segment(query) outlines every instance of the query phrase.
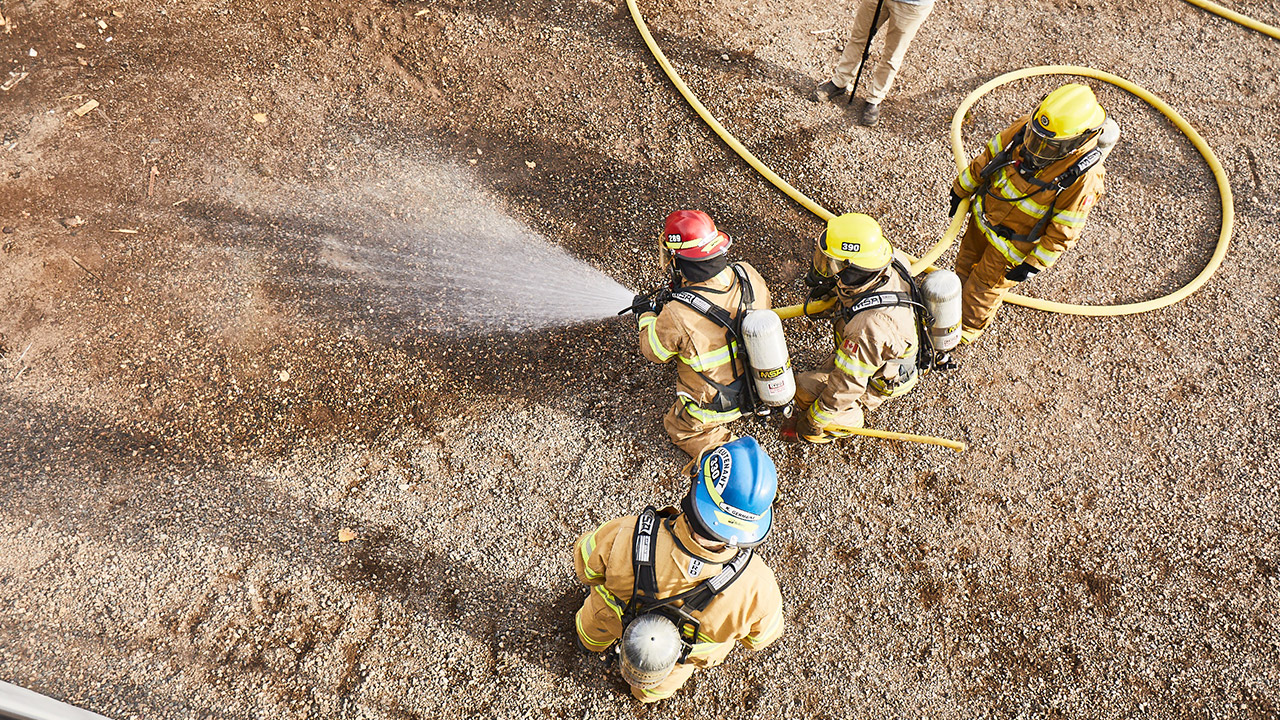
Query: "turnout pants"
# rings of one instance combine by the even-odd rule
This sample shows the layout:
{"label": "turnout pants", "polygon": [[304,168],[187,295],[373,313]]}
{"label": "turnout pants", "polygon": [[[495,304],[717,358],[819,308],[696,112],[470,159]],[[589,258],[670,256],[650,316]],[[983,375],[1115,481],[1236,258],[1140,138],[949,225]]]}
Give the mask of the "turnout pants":
{"label": "turnout pants", "polygon": [[797,431],[811,441],[824,442],[832,439],[846,437],[850,435],[844,428],[860,428],[864,426],[864,411],[862,405],[855,402],[849,408],[835,412],[832,424],[821,430],[809,426],[808,417],[808,409],[825,390],[828,377],[835,370],[833,358],[829,358],[818,370],[801,373],[797,378],[796,407]]}
{"label": "turnout pants", "polygon": [[725,425],[732,420],[713,422],[699,420],[690,414],[683,398],[679,398],[663,418],[663,425],[672,442],[692,458],[683,470],[686,474],[693,470],[696,462],[702,453],[733,440],[734,436]]}
{"label": "turnout pants", "polygon": [[964,329],[974,331],[986,330],[1002,303],[1004,295],[1018,283],[1005,279],[1005,273],[1013,267],[1000,252],[989,243],[971,215],[955,261],[955,271],[963,283],[962,296],[962,322]]}
{"label": "turnout pants", "polygon": [[[933,4],[914,5],[893,0],[884,0],[877,29],[886,28],[884,49],[878,60],[870,59],[876,65],[863,73],[871,81],[866,99],[868,103],[878,104],[886,97],[900,68],[908,48],[920,27],[933,9]],[[838,87],[849,87],[857,75],[877,5],[877,0],[863,0],[856,13],[849,40],[846,45],[833,73],[833,80]]]}

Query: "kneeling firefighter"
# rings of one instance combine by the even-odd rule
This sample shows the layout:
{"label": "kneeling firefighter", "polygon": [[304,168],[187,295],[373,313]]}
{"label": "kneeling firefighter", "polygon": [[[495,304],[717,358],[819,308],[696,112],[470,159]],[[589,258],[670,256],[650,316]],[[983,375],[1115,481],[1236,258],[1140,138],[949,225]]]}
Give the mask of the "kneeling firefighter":
{"label": "kneeling firefighter", "polygon": [[955,178],[950,197],[950,216],[954,216],[963,198],[972,197],[970,218],[955,261],[955,271],[963,283],[963,343],[974,342],[991,323],[1008,290],[1051,266],[1078,241],[1091,208],[1104,193],[1104,158],[1119,137],[1119,126],[1109,118],[1088,86],[1072,83],[1048,93],[1030,115],[1023,116],[988,142],[985,149]]}
{"label": "kneeling firefighter", "polygon": [[616,644],[621,673],[640,702],[654,702],[669,697],[687,681],[696,668],[708,668],[722,663],[737,642],[751,649],[761,649],[779,638],[784,628],[781,593],[773,572],[754,551],[770,532],[777,481],[775,465],[752,437],[743,437],[704,454],[680,509],[647,507],[640,515],[613,519],[577,539],[573,552],[577,577],[592,589],[575,618],[578,643],[591,652],[604,652]]}
{"label": "kneeling firefighter", "polygon": [[812,268],[805,280],[813,299],[835,294],[839,298],[832,315],[836,349],[817,370],[800,374],[796,396],[797,422],[782,429],[783,441],[822,443],[850,435],[849,429],[864,427],[864,412],[878,407],[887,399],[903,396],[914,388],[922,371],[951,369],[955,366],[946,352],[958,342],[959,281],[950,271],[935,271],[926,280],[924,291],[913,281],[905,256],[895,251],[873,218],[861,213],[849,213],[831,219],[817,241]]}
{"label": "kneeling firefighter", "polygon": [[759,273],[748,262],[729,263],[727,253],[732,243],[705,212],[681,209],[667,216],[659,249],[661,269],[671,275],[670,287],[648,296],[637,296],[630,310],[638,315],[640,349],[647,359],[663,364],[678,358],[677,399],[662,421],[671,441],[691,457],[683,472],[692,473],[695,460],[705,451],[728,442],[734,437],[724,425],[755,409],[754,388],[747,374],[744,342],[739,344],[744,316],[752,309],[767,310],[771,305],[770,293]]}

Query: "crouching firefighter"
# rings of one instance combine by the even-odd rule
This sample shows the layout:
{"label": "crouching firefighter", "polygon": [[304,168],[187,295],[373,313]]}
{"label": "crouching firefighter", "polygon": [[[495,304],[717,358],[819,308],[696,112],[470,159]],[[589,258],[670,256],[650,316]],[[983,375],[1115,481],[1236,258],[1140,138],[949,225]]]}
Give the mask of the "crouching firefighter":
{"label": "crouching firefighter", "polygon": [[701,211],[679,210],[667,216],[659,250],[661,270],[670,273],[670,287],[649,296],[637,296],[631,309],[638,315],[640,348],[646,359],[663,364],[678,358],[676,401],[662,421],[672,442],[691,457],[683,472],[692,474],[696,457],[734,438],[725,424],[754,410],[753,386],[746,370],[745,345],[738,340],[742,318],[749,309],[770,309],[770,294],[761,275],[747,262],[728,263],[729,236],[718,230],[710,217]]}
{"label": "crouching firefighter", "polygon": [[[903,396],[915,387],[922,371],[955,367],[948,354],[935,349],[930,329],[934,320],[902,254],[895,251],[874,219],[865,214],[851,213],[832,218],[818,239],[811,270],[805,279],[813,299],[835,294],[838,300],[832,315],[836,349],[818,369],[800,374],[796,399],[796,423],[783,425],[782,440],[792,442],[824,443],[853,434],[849,430],[864,427],[864,412],[878,407],[886,400]],[[958,340],[958,333],[953,332],[951,346]],[[952,302],[958,302],[958,292],[952,292]],[[953,274],[942,270],[958,285]]]}
{"label": "crouching firefighter", "polygon": [[777,481],[775,465],[752,437],[743,437],[704,454],[680,510],[647,508],[640,515],[612,519],[578,539],[573,552],[578,578],[591,589],[575,619],[578,643],[588,651],[603,652],[616,646],[621,673],[640,702],[655,702],[670,696],[688,680],[696,668],[710,668],[723,662],[737,642],[751,649],[762,649],[782,635],[784,625],[781,595],[774,573],[754,551],[770,532]]}
{"label": "crouching firefighter", "polygon": [[955,178],[950,197],[950,216],[954,216],[963,198],[971,197],[970,216],[955,262],[955,271],[963,283],[963,343],[974,342],[991,323],[1008,290],[1055,264],[1079,239],[1090,211],[1104,192],[1104,158],[1119,137],[1119,126],[1109,119],[1088,86],[1071,83],[1048,93],[1030,115],[1023,116],[988,142],[985,149]]}

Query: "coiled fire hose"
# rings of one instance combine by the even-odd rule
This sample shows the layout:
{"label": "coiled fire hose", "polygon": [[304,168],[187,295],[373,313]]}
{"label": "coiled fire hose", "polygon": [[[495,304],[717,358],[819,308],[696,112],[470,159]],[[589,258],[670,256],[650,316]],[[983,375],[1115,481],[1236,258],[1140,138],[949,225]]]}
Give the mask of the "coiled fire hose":
{"label": "coiled fire hose", "polygon": [[[961,125],[967,112],[978,99],[995,88],[1018,79],[1043,75],[1076,75],[1093,78],[1120,87],[1143,100],[1166,116],[1192,142],[1213,172],[1221,196],[1221,225],[1216,247],[1206,266],[1187,285],[1168,295],[1143,302],[1104,306],[1086,305],[1056,302],[1010,293],[1005,296],[1005,302],[1044,311],[1086,316],[1113,316],[1142,313],[1165,307],[1184,299],[1205,284],[1224,260],[1229,244],[1234,218],[1233,199],[1228,179],[1219,161],[1202,137],[1168,104],[1141,86],[1111,73],[1080,66],[1054,65],[1027,68],[1006,73],[982,85],[967,96],[954,113],[951,125],[952,153],[959,173],[968,163],[961,135]],[[833,214],[784,180],[758,159],[716,120],[689,88],[654,40],[634,0],[626,0],[632,19],[653,56],[675,87],[707,125],[748,164],[787,195],[824,220],[832,218]],[[932,267],[932,262],[950,247],[964,224],[968,206],[967,198],[961,205],[940,241],[919,259],[913,258],[912,275]],[[1186,0],[1190,3],[1279,40],[1280,30],[1205,0]],[[820,312],[832,307],[834,300],[778,308],[774,310],[783,319]],[[953,447],[959,443],[941,438],[910,436],[904,439]],[[884,436],[883,432],[862,429],[858,434]]]}

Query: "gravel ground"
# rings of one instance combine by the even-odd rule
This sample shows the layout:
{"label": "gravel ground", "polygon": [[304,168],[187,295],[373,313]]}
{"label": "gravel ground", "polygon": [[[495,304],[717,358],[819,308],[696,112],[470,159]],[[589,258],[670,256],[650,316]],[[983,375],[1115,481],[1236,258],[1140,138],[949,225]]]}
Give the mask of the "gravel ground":
{"label": "gravel ground", "polygon": [[[1188,301],[1147,315],[1093,320],[1008,307],[961,367],[871,415],[873,426],[965,439],[968,453],[870,440],[802,450],[781,445],[771,424],[747,420],[782,472],[776,531],[763,553],[777,572],[787,604],[788,634],[758,657],[742,652],[656,709],[635,707],[619,681],[571,648],[571,613],[584,594],[572,577],[569,543],[593,523],[679,498],[682,459],[660,429],[674,378],[637,355],[629,320],[473,333],[429,258],[488,267],[521,262],[520,251],[442,232],[439,208],[475,193],[477,213],[525,228],[631,288],[653,283],[652,241],[664,214],[681,206],[708,210],[789,303],[820,223],[758,177],[703,126],[664,79],[617,0],[442,0],[438,2],[171,0],[106,4],[4,0],[0,56],[22,79],[0,95],[0,468],[0,678],[115,718],[1118,717],[1276,718],[1280,710],[1280,537],[1278,526],[1280,274],[1272,267],[1280,222],[1279,43],[1182,3],[941,1],[915,42],[877,128],[855,126],[860,106],[816,106],[805,95],[828,73],[850,18],[850,2],[653,0],[641,4],[656,38],[712,112],[767,164],[830,209],[872,212],[907,252],[924,252],[945,227],[951,111],[974,86],[1011,69],[1052,62],[1088,65],[1130,78],[1164,98],[1207,138],[1229,174],[1236,199],[1235,234],[1224,268]],[[1035,297],[1110,304],[1158,297],[1189,281],[1210,257],[1221,215],[1211,174],[1192,146],[1155,111],[1115,88],[1097,88],[1125,135],[1108,162],[1108,190],[1076,251],[1025,288]],[[1041,79],[1009,84],[978,103],[964,129],[970,152],[1058,81]],[[787,326],[797,366],[815,364],[827,349],[827,328],[801,320]],[[1275,3],[1233,2],[1232,7],[1275,25]]]}

